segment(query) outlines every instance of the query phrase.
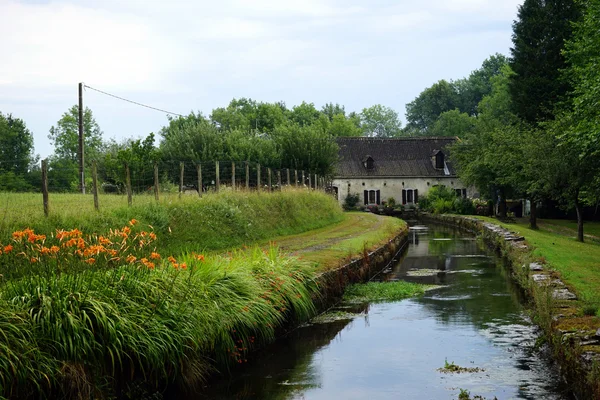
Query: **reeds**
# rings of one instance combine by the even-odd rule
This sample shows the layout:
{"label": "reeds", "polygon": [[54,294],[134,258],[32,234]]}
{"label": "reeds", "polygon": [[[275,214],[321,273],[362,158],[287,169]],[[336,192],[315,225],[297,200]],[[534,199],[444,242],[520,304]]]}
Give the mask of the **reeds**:
{"label": "reeds", "polygon": [[[227,256],[207,256],[191,253],[175,258],[161,256],[145,245],[132,249],[132,242],[150,238],[148,231],[126,232],[120,227],[113,237],[104,237],[107,250],[119,238],[117,253],[94,263],[87,262],[91,254],[83,254],[92,246],[97,246],[93,236],[77,231],[68,231],[43,239],[32,231],[13,236],[13,249],[9,252],[13,265],[0,264],[9,274],[0,287],[0,395],[9,397],[44,396],[76,396],[97,391],[109,381],[114,389],[125,381],[143,380],[161,386],[177,380],[189,384],[201,381],[210,371],[226,369],[232,364],[245,362],[247,353],[258,345],[273,340],[276,329],[291,320],[306,320],[315,313],[312,298],[317,291],[309,270],[296,259],[281,256],[275,247],[265,250],[259,248],[231,253]],[[41,257],[32,264],[30,254],[19,256],[14,252],[18,246],[26,246],[29,251],[40,250],[49,239],[58,242],[57,258]],[[72,239],[85,241],[83,246],[61,246]],[[144,256],[144,251],[157,255],[153,258]],[[128,257],[137,251],[135,260]],[[20,267],[27,272],[19,275]]]}

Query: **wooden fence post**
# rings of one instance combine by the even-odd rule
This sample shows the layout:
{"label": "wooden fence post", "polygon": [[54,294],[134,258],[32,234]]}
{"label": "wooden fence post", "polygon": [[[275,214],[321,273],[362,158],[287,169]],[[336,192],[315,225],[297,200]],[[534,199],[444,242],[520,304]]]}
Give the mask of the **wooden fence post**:
{"label": "wooden fence post", "polygon": [[197,177],[198,191],[199,197],[202,197],[203,185],[202,172],[201,165],[199,162],[196,166]]}
{"label": "wooden fence post", "polygon": [[314,185],[315,185],[314,189],[316,190],[318,189],[317,184],[318,186],[318,178],[317,174],[314,174]]}
{"label": "wooden fence post", "polygon": [[257,164],[257,190],[260,191],[261,191],[261,168],[260,164]]}
{"label": "wooden fence post", "polygon": [[245,163],[245,182],[246,190],[249,190],[249,163],[247,160]]}
{"label": "wooden fence post", "polygon": [[281,178],[281,171],[279,170],[277,170],[277,181],[278,189],[281,190],[282,183]]}
{"label": "wooden fence post", "polygon": [[180,172],[179,191],[179,197],[180,199],[183,193],[184,177],[184,162],[180,162]]}
{"label": "wooden fence post", "polygon": [[308,188],[311,189],[312,187],[311,175],[309,171],[308,176]]}
{"label": "wooden fence post", "polygon": [[298,173],[297,169],[294,169],[294,186],[297,187],[298,185]]}
{"label": "wooden fence post", "polygon": [[219,165],[220,167],[219,161],[216,161],[215,164],[216,171],[215,186],[216,184],[215,188],[216,192],[219,192],[220,188],[220,174]]}
{"label": "wooden fence post", "polygon": [[268,168],[268,184],[269,192],[273,191],[272,190],[272,173],[271,168]]}
{"label": "wooden fence post", "polygon": [[94,202],[94,206],[95,210],[99,210],[98,190],[97,183],[97,164],[96,160],[92,160],[92,175],[93,187],[92,187]]}
{"label": "wooden fence post", "polygon": [[286,176],[287,180],[286,181],[286,185],[289,186],[290,184],[290,171],[288,167],[286,170]]}
{"label": "wooden fence post", "polygon": [[47,217],[49,214],[49,203],[48,184],[47,165],[48,161],[49,160],[45,159],[41,161],[42,175],[42,185],[43,201],[44,215]]}
{"label": "wooden fence post", "polygon": [[305,185],[305,174],[304,170],[301,171],[302,183],[302,187],[306,186]]}
{"label": "wooden fence post", "polygon": [[130,207],[132,204],[132,193],[131,182],[130,171],[128,163],[125,163],[126,183],[127,196],[128,204]]}
{"label": "wooden fence post", "polygon": [[156,161],[154,164],[154,191],[155,199],[158,203],[159,199],[159,177],[158,164]]}
{"label": "wooden fence post", "polygon": [[232,162],[232,190],[236,191],[235,190],[236,188],[235,175],[235,162]]}

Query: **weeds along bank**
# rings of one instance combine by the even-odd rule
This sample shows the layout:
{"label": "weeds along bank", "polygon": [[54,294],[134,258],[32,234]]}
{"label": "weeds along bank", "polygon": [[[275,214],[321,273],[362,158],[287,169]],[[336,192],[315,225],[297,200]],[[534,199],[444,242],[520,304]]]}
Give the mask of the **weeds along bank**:
{"label": "weeds along bank", "polygon": [[600,399],[600,322],[598,304],[599,297],[597,271],[593,271],[597,262],[590,262],[599,251],[594,244],[585,245],[550,233],[530,232],[521,237],[522,229],[518,229],[519,233],[510,230],[513,226],[500,227],[498,222],[469,217],[427,214],[422,218],[467,229],[479,233],[487,244],[495,248],[510,265],[514,279],[526,290],[532,300],[534,321],[544,330],[544,340],[550,345],[554,356],[561,368],[561,373],[573,389],[578,399]]}
{"label": "weeds along bank", "polygon": [[157,248],[173,254],[189,251],[219,250],[243,245],[277,236],[294,234],[323,227],[342,220],[342,211],[332,197],[320,192],[304,190],[287,189],[280,192],[264,193],[237,191],[225,191],[200,197],[189,195],[162,195],[159,203],[151,196],[136,196],[132,207],[128,207],[126,196],[101,195],[101,209],[97,213],[93,207],[92,195],[72,194],[53,195],[52,209],[48,218],[44,217],[40,194],[0,193],[0,243],[6,242],[14,231],[30,228],[41,234],[51,235],[56,229],[79,229],[85,232],[106,233],[112,228],[118,227],[134,218],[144,225],[152,226],[154,233],[161,237],[156,244]]}
{"label": "weeds along bank", "polygon": [[109,209],[95,215],[82,215],[70,209],[47,220],[26,221],[24,214],[3,225],[0,253],[0,395],[9,398],[43,397],[56,398],[139,397],[137,382],[158,388],[173,383],[185,386],[197,384],[217,369],[222,371],[235,364],[244,363],[249,352],[274,338],[276,330],[286,324],[305,320],[315,313],[313,299],[319,294],[313,267],[294,258],[281,255],[275,247],[264,249],[257,247],[224,255],[206,254],[201,250],[233,247],[258,239],[320,227],[343,218],[334,199],[320,193],[291,191],[273,194],[228,193],[196,199]]}

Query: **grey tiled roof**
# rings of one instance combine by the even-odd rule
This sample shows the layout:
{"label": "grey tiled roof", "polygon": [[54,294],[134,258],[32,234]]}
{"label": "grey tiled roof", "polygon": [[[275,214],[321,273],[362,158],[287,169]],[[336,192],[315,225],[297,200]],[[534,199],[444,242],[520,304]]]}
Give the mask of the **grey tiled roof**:
{"label": "grey tiled roof", "polygon": [[[442,170],[436,169],[431,160],[437,150],[441,150],[444,154],[446,163],[451,177],[456,175],[448,158],[449,152],[447,147],[456,141],[456,137],[395,138],[391,139],[362,137],[341,137],[336,139],[339,146],[339,160],[336,166],[335,176],[340,178],[361,177],[434,177],[449,176]],[[363,160],[369,155],[374,159],[374,169],[368,170],[363,164]]]}

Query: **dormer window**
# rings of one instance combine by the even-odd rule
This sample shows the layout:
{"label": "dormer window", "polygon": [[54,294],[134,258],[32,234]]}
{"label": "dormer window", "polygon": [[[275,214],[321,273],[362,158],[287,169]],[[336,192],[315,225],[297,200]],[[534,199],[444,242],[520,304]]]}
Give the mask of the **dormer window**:
{"label": "dormer window", "polygon": [[368,170],[372,170],[374,167],[374,162],[373,158],[369,155],[367,155],[363,160],[363,166]]}
{"label": "dormer window", "polygon": [[435,150],[433,154],[432,161],[433,164],[436,169],[442,169],[442,171],[445,167],[445,157],[444,153],[440,150]]}

